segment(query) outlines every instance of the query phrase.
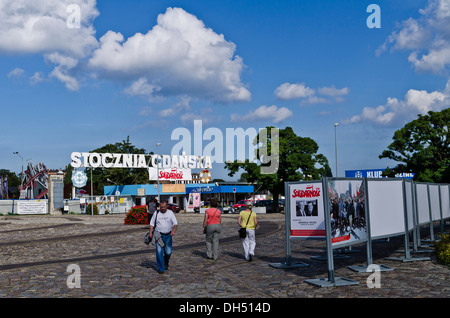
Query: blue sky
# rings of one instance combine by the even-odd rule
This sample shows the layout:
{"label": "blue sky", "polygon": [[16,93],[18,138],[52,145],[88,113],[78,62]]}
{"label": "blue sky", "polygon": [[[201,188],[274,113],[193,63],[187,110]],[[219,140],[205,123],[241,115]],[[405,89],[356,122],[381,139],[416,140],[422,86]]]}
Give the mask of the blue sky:
{"label": "blue sky", "polygon": [[[40,0],[35,7],[28,1],[0,0],[0,88],[1,98],[0,168],[20,172],[22,160],[12,152],[18,151],[25,160],[31,158],[34,163],[41,162],[51,169],[62,168],[69,164],[71,151],[90,151],[109,143],[121,142],[128,136],[133,144],[148,151],[156,151],[156,143],[161,142],[160,153],[169,154],[176,143],[170,137],[174,129],[180,127],[193,129],[193,119],[202,119],[203,129],[216,126],[225,134],[225,128],[261,128],[270,125],[280,128],[292,127],[297,134],[314,139],[335,173],[334,123],[340,123],[337,128],[339,175],[343,177],[345,170],[385,168],[396,163],[378,157],[390,143],[395,130],[429,110],[439,111],[450,106],[449,66],[450,62],[450,0],[334,1],[189,1],[138,1]],[[381,28],[368,28],[366,21],[370,14],[366,10],[371,2],[380,6]],[[78,4],[80,27],[72,27],[76,20],[67,20],[75,11],[67,9],[70,4]],[[211,176],[230,180],[222,166],[216,165]]]}

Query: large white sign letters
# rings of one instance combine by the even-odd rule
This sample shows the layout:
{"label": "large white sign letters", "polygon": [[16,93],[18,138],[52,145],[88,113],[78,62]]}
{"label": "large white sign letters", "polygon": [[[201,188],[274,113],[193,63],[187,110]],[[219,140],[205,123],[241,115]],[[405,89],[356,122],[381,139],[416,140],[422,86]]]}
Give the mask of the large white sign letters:
{"label": "large white sign letters", "polygon": [[148,155],[150,159],[148,164],[146,160],[146,155],[142,154],[127,154],[97,153],[74,152],[71,155],[71,163],[72,167],[77,168],[83,167],[88,168],[143,168],[156,167],[164,169],[168,168],[172,169],[176,168],[181,169],[192,169],[196,168],[203,169],[212,169],[211,156],[179,155]]}

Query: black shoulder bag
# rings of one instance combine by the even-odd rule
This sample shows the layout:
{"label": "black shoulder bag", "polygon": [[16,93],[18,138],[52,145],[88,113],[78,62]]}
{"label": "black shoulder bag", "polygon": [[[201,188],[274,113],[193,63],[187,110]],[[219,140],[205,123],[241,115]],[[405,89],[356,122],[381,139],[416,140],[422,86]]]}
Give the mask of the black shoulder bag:
{"label": "black shoulder bag", "polygon": [[251,217],[252,213],[252,211],[251,211],[249,216],[245,227],[243,228],[241,227],[238,231],[240,239],[241,238],[246,238],[247,233],[246,232],[246,228]]}

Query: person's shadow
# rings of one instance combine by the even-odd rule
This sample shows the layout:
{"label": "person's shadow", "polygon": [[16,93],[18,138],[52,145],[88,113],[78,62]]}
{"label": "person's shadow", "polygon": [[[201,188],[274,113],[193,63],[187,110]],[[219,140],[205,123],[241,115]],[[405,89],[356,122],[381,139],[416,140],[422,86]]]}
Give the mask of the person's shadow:
{"label": "person's shadow", "polygon": [[154,261],[146,260],[148,261],[142,261],[140,265],[139,263],[139,266],[149,269],[154,269],[152,270],[156,271],[158,270],[157,265],[158,264]]}
{"label": "person's shadow", "polygon": [[205,251],[193,250],[192,253],[193,254],[200,257],[207,259],[207,253]]}
{"label": "person's shadow", "polygon": [[237,253],[228,251],[223,253],[225,254],[232,257],[239,259],[245,259],[245,256],[241,253]]}

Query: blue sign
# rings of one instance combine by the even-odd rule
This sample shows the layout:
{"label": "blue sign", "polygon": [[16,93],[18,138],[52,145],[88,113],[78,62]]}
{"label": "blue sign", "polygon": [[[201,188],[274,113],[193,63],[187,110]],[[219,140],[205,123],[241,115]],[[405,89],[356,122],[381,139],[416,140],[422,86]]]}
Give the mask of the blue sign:
{"label": "blue sign", "polygon": [[[346,170],[345,173],[345,177],[350,178],[387,178],[381,174],[387,169],[370,169],[368,170]],[[414,177],[414,173],[399,173],[395,175],[395,178],[401,178],[408,179],[412,180]]]}
{"label": "blue sign", "polygon": [[190,188],[186,187],[186,193],[220,193],[220,187],[218,186],[205,186],[203,187],[199,185],[200,186],[192,187]]}
{"label": "blue sign", "polygon": [[248,185],[223,185],[219,186],[207,185],[200,185],[202,184],[195,185],[191,184],[187,184],[186,187],[186,194],[193,193],[253,193],[254,190],[254,186]]}

